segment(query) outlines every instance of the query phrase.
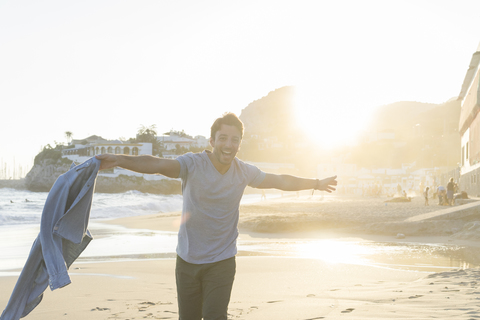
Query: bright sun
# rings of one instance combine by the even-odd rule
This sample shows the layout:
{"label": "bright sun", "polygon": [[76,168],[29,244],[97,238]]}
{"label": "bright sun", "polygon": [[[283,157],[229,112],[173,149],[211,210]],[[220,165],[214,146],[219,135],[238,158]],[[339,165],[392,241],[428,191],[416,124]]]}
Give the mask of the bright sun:
{"label": "bright sun", "polygon": [[296,106],[297,121],[300,126],[310,138],[320,146],[326,148],[334,148],[339,146],[352,145],[357,141],[361,133],[365,128],[369,119],[370,113],[356,104],[354,100],[349,101],[343,98],[331,94],[327,95],[323,95],[321,91],[317,89],[305,87],[296,87],[295,107]]}

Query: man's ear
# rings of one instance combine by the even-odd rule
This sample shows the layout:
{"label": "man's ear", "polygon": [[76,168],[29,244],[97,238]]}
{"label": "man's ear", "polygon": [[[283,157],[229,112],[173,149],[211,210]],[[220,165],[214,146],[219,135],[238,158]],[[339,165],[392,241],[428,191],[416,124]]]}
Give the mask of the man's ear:
{"label": "man's ear", "polygon": [[211,137],[209,141],[210,146],[213,148],[215,143],[214,140],[215,139]]}

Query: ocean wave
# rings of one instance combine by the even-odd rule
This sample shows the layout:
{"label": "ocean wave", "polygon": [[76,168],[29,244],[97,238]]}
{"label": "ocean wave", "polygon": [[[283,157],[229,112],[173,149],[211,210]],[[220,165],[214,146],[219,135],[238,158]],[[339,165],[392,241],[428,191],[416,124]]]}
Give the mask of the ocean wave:
{"label": "ocean wave", "polygon": [[[92,219],[99,219],[121,217],[144,215],[159,213],[167,213],[181,210],[183,197],[180,195],[163,195],[144,193],[134,190],[121,193],[95,193],[93,197],[91,216]],[[44,192],[33,192],[25,190],[21,190],[2,188],[0,191],[0,225],[17,224],[39,223],[43,209],[48,193]]]}

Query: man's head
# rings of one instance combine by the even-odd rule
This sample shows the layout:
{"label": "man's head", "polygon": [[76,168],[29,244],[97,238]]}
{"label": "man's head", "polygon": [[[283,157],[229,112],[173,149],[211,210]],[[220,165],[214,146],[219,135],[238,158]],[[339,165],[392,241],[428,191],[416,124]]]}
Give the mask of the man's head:
{"label": "man's head", "polygon": [[239,149],[243,135],[243,124],[239,118],[233,113],[227,113],[215,121],[211,128],[210,144],[213,149],[213,155],[218,164],[228,168],[235,157]]}
{"label": "man's head", "polygon": [[210,139],[215,139],[216,132],[220,129],[222,124],[223,124],[236,127],[239,131],[241,140],[243,138],[244,128],[242,121],[233,113],[224,113],[222,117],[216,119],[214,123],[211,128],[211,135]]}

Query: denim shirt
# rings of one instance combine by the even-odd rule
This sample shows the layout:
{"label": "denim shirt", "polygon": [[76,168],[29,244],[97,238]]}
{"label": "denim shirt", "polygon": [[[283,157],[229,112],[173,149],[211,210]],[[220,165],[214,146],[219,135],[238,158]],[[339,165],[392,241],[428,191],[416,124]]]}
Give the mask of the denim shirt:
{"label": "denim shirt", "polygon": [[1,316],[0,320],[16,320],[29,314],[41,301],[45,290],[49,285],[51,290],[61,288],[71,283],[67,270],[83,251],[93,238],[87,229],[92,201],[95,182],[101,161],[94,157],[77,166],[72,165],[69,171],[59,176],[48,194],[41,217],[40,232],[34,242],[24,267],[18,279],[9,301]]}

